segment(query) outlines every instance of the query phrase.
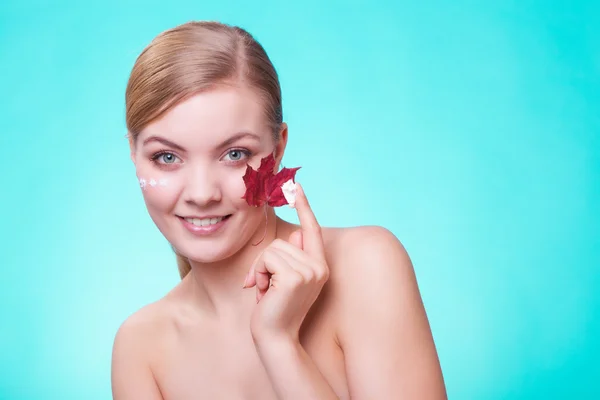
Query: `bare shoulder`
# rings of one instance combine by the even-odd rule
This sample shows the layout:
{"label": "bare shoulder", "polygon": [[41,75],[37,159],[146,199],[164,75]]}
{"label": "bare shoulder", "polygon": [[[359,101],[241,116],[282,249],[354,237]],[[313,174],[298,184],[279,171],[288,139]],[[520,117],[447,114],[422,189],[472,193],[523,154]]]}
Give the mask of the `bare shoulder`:
{"label": "bare shoulder", "polygon": [[373,306],[375,303],[392,305],[397,304],[397,300],[406,295],[412,299],[411,305],[414,309],[422,307],[419,291],[412,262],[406,249],[399,239],[389,229],[379,226],[359,226],[344,228],[323,228],[323,236],[330,273],[328,284],[334,293],[333,300],[337,305],[339,315],[347,315],[351,312],[358,311],[355,307]]}
{"label": "bare shoulder", "polygon": [[[384,306],[388,311],[397,308],[398,318],[403,318],[406,313],[418,314],[424,317],[424,312],[413,264],[407,251],[399,239],[389,229],[379,226],[359,226],[346,228],[323,228],[323,237],[330,269],[329,284],[335,292],[334,300],[338,305],[339,315],[358,315],[361,311],[368,312],[371,308]],[[423,318],[419,318],[423,327]],[[342,329],[345,321],[341,321]]]}
{"label": "bare shoulder", "polygon": [[113,346],[111,369],[111,380],[114,399],[132,399],[136,398],[155,399],[161,399],[162,397],[154,376],[152,367],[160,353],[160,349],[164,344],[171,330],[173,318],[173,304],[167,297],[147,305],[132,314],[121,324],[116,333]]}
{"label": "bare shoulder", "polygon": [[378,226],[362,226],[350,228],[323,228],[322,232],[330,269],[329,285],[332,290],[335,307],[336,335],[344,354],[349,387],[352,398],[400,398],[447,399],[444,384],[436,349],[410,257],[400,240],[388,229]]}
{"label": "bare shoulder", "polygon": [[[323,228],[323,237],[330,267],[335,270],[335,274],[350,279],[356,278],[352,272],[361,273],[368,271],[372,273],[378,273],[391,272],[390,269],[410,274],[413,270],[412,262],[404,246],[396,236],[387,228],[373,225],[344,228]],[[344,269],[345,273],[340,273],[339,268]]]}
{"label": "bare shoulder", "polygon": [[[168,320],[167,306],[164,299],[146,305],[129,316],[119,327],[116,333],[114,347],[116,351],[123,349],[142,349],[154,343],[159,337],[164,330]],[[147,354],[147,352],[142,353]]]}

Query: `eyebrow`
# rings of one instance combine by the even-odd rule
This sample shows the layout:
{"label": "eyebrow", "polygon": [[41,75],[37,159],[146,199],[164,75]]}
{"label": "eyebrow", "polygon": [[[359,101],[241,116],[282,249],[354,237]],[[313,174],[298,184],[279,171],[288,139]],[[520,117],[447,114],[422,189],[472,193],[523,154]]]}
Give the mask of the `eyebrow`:
{"label": "eyebrow", "polygon": [[[260,136],[254,133],[250,132],[239,132],[229,138],[221,143],[217,148],[222,148],[228,146],[232,144],[238,140],[248,137],[260,141]],[[144,140],[143,145],[147,144],[154,141],[158,142],[182,152],[185,152],[185,149],[181,146],[169,140],[162,137],[153,135]]]}

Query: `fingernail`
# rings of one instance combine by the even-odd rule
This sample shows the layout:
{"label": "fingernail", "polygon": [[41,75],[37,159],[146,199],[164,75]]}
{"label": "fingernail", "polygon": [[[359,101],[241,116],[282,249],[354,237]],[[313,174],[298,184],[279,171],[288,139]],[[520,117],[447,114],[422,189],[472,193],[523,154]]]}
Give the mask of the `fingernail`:
{"label": "fingernail", "polygon": [[243,285],[243,288],[247,288],[249,278],[249,274],[247,274]]}

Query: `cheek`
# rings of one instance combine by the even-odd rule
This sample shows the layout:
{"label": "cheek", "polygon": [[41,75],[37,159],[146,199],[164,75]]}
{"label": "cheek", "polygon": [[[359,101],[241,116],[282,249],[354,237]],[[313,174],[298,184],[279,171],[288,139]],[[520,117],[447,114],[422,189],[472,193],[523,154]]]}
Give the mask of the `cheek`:
{"label": "cheek", "polygon": [[166,209],[171,207],[176,200],[178,183],[177,179],[160,173],[155,172],[150,174],[138,174],[138,180],[145,202],[149,209]]}
{"label": "cheek", "polygon": [[229,198],[231,202],[241,206],[246,205],[246,201],[242,198],[246,192],[246,188],[243,179],[243,173],[232,173],[221,178],[221,187],[225,195]]}
{"label": "cheek", "polygon": [[[178,198],[185,186],[185,174],[162,173],[159,171],[153,170],[145,171],[141,169],[137,171],[138,182],[143,193],[144,199],[149,208],[160,209],[172,208],[175,204]],[[240,208],[250,207],[242,197],[245,195],[246,189],[243,179],[244,170],[243,172],[238,171],[220,174],[219,179],[220,188],[222,192],[222,200],[226,199]]]}

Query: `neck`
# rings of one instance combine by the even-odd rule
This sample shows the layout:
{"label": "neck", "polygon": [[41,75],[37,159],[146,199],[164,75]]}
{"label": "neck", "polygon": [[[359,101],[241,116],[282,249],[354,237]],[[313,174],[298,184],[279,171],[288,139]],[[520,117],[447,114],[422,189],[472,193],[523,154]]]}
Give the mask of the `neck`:
{"label": "neck", "polygon": [[[257,256],[277,237],[288,237],[291,225],[277,217],[273,209],[269,208],[267,212],[267,217],[259,227],[246,245],[232,256],[214,263],[199,263],[191,261],[192,268],[186,279],[195,303],[201,307],[207,312],[220,319],[230,319],[234,321],[239,321],[250,317],[252,311],[256,304],[256,287],[243,289],[245,278]],[[264,239],[257,246],[252,245],[260,241],[264,234]]]}

